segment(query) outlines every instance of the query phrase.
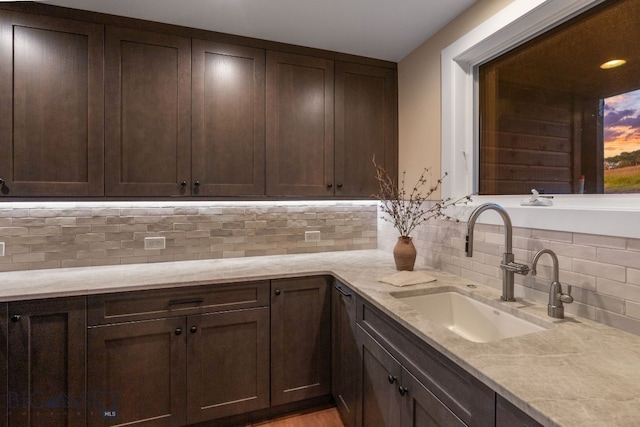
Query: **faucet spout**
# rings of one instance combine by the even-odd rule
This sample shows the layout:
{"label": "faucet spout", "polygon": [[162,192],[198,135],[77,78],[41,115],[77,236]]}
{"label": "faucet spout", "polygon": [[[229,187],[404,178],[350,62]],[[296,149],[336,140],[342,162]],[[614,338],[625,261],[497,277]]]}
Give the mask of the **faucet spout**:
{"label": "faucet spout", "polygon": [[477,207],[471,214],[467,226],[467,234],[465,238],[465,255],[470,258],[473,254],[473,238],[476,221],[481,214],[488,210],[494,210],[500,215],[503,221],[505,230],[505,239],[503,259],[499,267],[503,270],[503,292],[501,298],[504,301],[515,301],[514,292],[514,274],[518,274],[525,275],[530,271],[527,265],[514,262],[514,256],[512,252],[513,229],[510,217],[505,209],[501,205],[494,203],[487,203]]}

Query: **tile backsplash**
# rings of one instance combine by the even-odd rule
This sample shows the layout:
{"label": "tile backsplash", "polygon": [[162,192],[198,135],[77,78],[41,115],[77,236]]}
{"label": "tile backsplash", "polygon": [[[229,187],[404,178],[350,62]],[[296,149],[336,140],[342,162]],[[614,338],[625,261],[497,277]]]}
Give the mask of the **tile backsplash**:
{"label": "tile backsplash", "polygon": [[[640,336],[640,239],[596,235],[514,227],[513,250],[516,262],[531,264],[536,251],[545,248],[553,250],[559,257],[559,279],[566,293],[568,284],[572,286],[573,303],[565,305],[565,312],[588,318],[635,334]],[[499,267],[504,249],[504,226],[476,224],[474,235],[474,256],[468,259],[463,251],[467,224],[440,220],[423,224],[414,235],[414,242],[418,252],[417,264],[440,269],[498,289],[502,289],[502,272]],[[545,255],[539,259],[537,276],[515,276],[516,288],[516,297],[522,297],[546,304],[552,275],[552,262],[550,256]],[[378,232],[379,248],[391,251],[397,239],[397,233],[389,223],[379,220]]]}
{"label": "tile backsplash", "polygon": [[[0,242],[5,242],[5,256],[0,257],[0,271],[22,270],[173,261],[367,249],[375,249],[377,245],[377,203],[373,201],[344,202],[340,201],[301,202],[295,202],[101,202],[81,202],[39,203],[21,202],[0,204]],[[144,237],[166,237],[166,249],[144,250]],[[305,241],[305,231],[320,231],[320,241]]]}

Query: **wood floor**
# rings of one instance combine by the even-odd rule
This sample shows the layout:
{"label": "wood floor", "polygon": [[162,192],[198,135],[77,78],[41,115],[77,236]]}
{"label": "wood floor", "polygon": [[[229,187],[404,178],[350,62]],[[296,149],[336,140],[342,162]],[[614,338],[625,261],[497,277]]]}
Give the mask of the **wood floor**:
{"label": "wood floor", "polygon": [[344,427],[341,421],[338,413],[335,408],[328,408],[309,413],[288,415],[288,416],[277,419],[248,425],[245,427]]}

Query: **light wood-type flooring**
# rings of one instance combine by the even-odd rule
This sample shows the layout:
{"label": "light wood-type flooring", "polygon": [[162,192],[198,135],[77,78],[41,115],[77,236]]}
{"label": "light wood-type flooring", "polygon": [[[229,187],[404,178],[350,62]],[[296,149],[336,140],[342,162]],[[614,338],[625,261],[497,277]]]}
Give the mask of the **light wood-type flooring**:
{"label": "light wood-type flooring", "polygon": [[341,421],[338,413],[335,408],[329,408],[302,414],[292,414],[281,418],[247,425],[246,427],[345,427]]}

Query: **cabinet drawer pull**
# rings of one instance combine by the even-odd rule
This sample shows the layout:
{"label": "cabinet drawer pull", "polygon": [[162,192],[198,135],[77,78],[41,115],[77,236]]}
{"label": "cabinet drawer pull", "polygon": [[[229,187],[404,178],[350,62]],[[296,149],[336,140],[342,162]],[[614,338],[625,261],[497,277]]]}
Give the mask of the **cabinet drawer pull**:
{"label": "cabinet drawer pull", "polygon": [[204,302],[204,298],[192,298],[188,299],[180,299],[170,300],[168,303],[169,306],[177,305],[194,304],[200,304]]}
{"label": "cabinet drawer pull", "polygon": [[16,323],[21,320],[21,315],[17,314],[15,314],[11,316],[11,322]]}
{"label": "cabinet drawer pull", "polygon": [[393,384],[395,381],[396,383],[397,377],[390,374],[389,376],[388,374],[388,380],[390,384]]}
{"label": "cabinet drawer pull", "polygon": [[197,331],[197,326],[193,325],[195,326],[191,326],[190,331],[192,333],[198,332]]}
{"label": "cabinet drawer pull", "polygon": [[336,284],[335,289],[338,290],[343,296],[351,298],[352,296],[352,294],[348,292],[347,292],[339,286],[337,285]]}
{"label": "cabinet drawer pull", "polygon": [[403,396],[408,393],[408,389],[407,387],[399,386],[399,392],[401,396]]}
{"label": "cabinet drawer pull", "polygon": [[175,335],[181,335],[182,331],[182,329],[180,328],[176,328],[175,331]]}

